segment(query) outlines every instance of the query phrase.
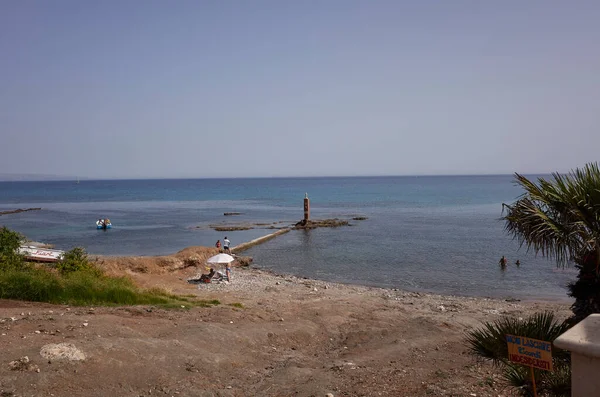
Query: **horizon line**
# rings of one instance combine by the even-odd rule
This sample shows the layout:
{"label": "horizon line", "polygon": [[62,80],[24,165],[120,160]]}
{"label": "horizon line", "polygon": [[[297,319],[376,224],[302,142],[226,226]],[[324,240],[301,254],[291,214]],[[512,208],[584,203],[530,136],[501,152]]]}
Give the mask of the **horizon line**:
{"label": "horizon line", "polygon": [[[0,179],[0,182],[71,182],[75,180],[82,181],[123,181],[146,180],[225,180],[248,179],[315,179],[338,178],[385,178],[408,177],[475,177],[514,176],[515,172],[511,173],[468,174],[410,174],[396,175],[392,174],[368,175],[336,175],[304,176],[256,176],[226,177],[102,177],[98,178],[80,177],[58,177],[50,179],[14,179],[8,180]],[[523,175],[534,175],[532,176],[552,175],[552,173],[520,173]],[[33,177],[30,173],[25,175]]]}

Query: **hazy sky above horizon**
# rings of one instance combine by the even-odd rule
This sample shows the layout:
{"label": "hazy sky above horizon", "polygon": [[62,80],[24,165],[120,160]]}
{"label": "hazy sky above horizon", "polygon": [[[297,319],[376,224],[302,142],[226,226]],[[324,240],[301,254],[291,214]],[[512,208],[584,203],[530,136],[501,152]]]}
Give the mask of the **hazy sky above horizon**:
{"label": "hazy sky above horizon", "polygon": [[0,1],[0,173],[69,175],[92,178],[462,174],[563,172],[598,159],[600,108],[600,2],[590,1],[363,1],[341,0],[319,1],[133,1],[24,1]]}

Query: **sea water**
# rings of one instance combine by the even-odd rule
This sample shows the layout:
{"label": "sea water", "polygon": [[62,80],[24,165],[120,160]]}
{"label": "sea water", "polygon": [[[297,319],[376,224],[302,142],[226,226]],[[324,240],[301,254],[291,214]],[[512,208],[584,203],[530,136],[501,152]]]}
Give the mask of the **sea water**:
{"label": "sea water", "polygon": [[[449,294],[502,297],[562,299],[566,296],[565,285],[575,277],[574,269],[558,269],[553,262],[528,252],[503,231],[502,204],[513,202],[522,192],[509,175],[496,176],[363,177],[160,180],[130,180],[38,182],[0,182],[0,211],[39,206],[42,210],[0,216],[0,224],[23,233],[30,239],[53,244],[60,250],[82,245],[89,253],[111,255],[150,255],[169,254],[191,245],[212,246],[227,235],[234,245],[271,233],[271,228],[293,224],[303,217],[303,199],[306,192],[311,200],[312,219],[367,217],[367,220],[352,220],[348,227],[292,231],[247,251],[253,258],[256,266],[278,272],[332,281]],[[247,231],[216,232],[211,225],[230,224],[263,224]],[[114,225],[110,231],[96,230],[95,220],[108,217]],[[503,271],[497,263],[503,254],[509,259],[509,266]],[[225,217],[224,212],[240,212],[238,216]],[[521,263],[520,268],[513,264],[518,258]]]}

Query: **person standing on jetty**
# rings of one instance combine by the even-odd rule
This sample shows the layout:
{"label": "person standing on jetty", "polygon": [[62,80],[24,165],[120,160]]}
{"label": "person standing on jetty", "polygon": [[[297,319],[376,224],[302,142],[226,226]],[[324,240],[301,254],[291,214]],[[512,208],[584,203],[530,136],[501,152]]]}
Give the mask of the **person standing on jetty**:
{"label": "person standing on jetty", "polygon": [[223,246],[224,252],[230,253],[230,240],[229,240],[226,235],[223,241]]}

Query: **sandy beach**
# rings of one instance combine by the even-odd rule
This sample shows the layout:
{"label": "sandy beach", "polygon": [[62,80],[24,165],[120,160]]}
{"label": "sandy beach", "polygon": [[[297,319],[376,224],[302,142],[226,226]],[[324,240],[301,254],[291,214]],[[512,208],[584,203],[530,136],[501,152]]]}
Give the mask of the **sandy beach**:
{"label": "sandy beach", "polygon": [[[172,256],[154,257],[98,257],[96,262],[109,273],[127,275],[146,288],[159,287],[175,293],[219,300],[218,306],[171,309],[148,307],[72,307],[13,301],[0,301],[0,347],[3,361],[0,367],[0,393],[4,396],[325,396],[329,393],[336,396],[509,396],[492,364],[477,362],[468,352],[463,340],[465,331],[503,316],[526,316],[537,311],[552,310],[561,318],[569,315],[568,303],[507,301],[482,298],[446,296],[339,284],[274,274],[249,267],[233,268],[232,282],[192,285],[186,279],[205,271],[203,263],[217,249],[201,247],[190,247]],[[44,345],[69,342],[86,356],[85,361],[47,360],[39,354]],[[7,364],[25,356],[30,359],[30,367],[12,371]]]}

